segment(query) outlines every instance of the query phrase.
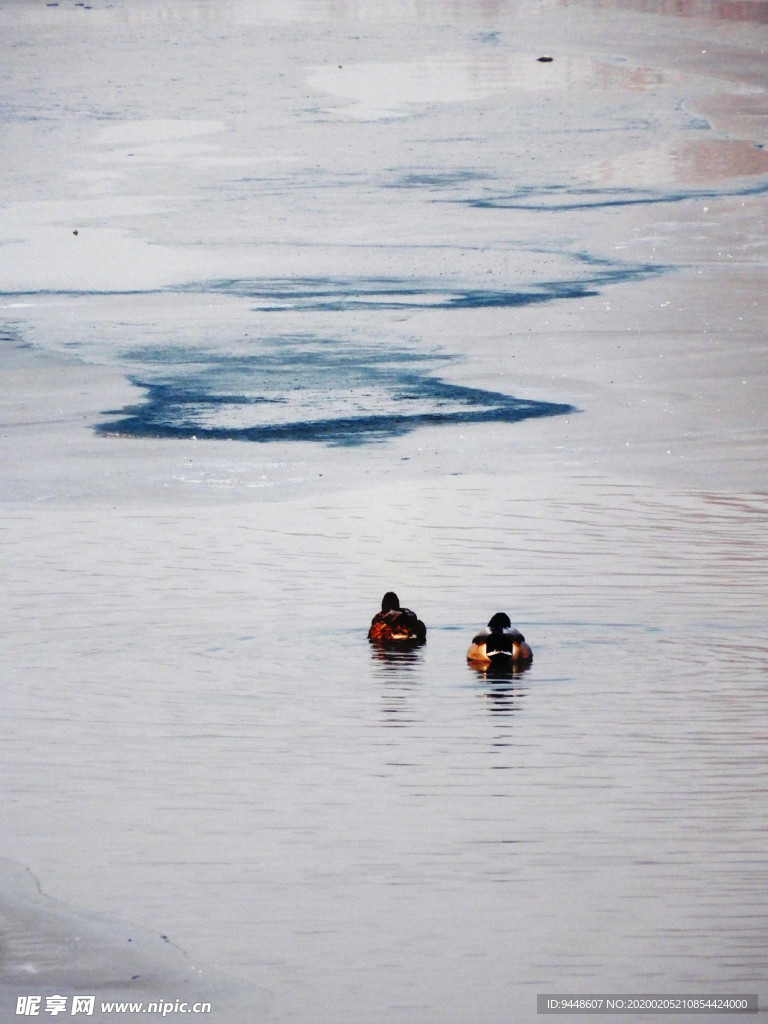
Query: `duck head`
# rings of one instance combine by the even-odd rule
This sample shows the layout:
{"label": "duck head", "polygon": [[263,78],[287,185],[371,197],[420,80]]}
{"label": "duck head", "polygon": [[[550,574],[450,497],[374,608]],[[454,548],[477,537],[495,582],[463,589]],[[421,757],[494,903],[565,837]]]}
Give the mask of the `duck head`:
{"label": "duck head", "polygon": [[502,630],[511,627],[511,621],[508,615],[503,612],[496,612],[491,618],[488,623],[488,627],[492,630]]}

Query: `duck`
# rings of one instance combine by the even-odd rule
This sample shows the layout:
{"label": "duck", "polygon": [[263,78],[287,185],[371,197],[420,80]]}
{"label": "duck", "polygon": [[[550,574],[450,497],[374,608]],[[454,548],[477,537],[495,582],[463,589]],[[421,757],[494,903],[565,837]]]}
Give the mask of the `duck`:
{"label": "duck", "polygon": [[510,617],[504,612],[498,612],[493,615],[484,629],[474,637],[467,653],[467,660],[480,665],[528,663],[533,660],[533,652],[520,631],[512,627]]}
{"label": "duck", "polygon": [[401,607],[397,594],[391,591],[384,594],[381,605],[381,611],[374,615],[368,633],[369,642],[381,644],[418,644],[426,642],[426,626],[411,609]]}

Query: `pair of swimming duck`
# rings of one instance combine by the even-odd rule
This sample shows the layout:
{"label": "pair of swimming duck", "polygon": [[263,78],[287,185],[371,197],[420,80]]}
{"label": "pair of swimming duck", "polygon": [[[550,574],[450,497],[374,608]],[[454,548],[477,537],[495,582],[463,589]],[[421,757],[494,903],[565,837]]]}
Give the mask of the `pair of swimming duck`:
{"label": "pair of swimming duck", "polygon": [[[484,665],[530,662],[534,656],[522,633],[512,627],[510,619],[505,612],[497,612],[492,617],[485,628],[474,637],[467,653],[467,660]],[[383,645],[414,645],[426,642],[426,626],[412,610],[401,607],[397,595],[393,592],[387,592],[382,600],[381,611],[374,616],[367,636],[371,642]]]}

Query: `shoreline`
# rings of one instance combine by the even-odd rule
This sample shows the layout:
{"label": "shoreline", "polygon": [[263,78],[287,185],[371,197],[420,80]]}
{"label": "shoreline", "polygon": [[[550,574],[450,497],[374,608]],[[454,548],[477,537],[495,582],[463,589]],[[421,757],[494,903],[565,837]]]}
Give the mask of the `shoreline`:
{"label": "shoreline", "polygon": [[[73,997],[95,997],[94,1009],[87,1018],[96,1022],[112,1020],[133,1021],[146,1020],[149,1005],[210,1005],[210,1012],[200,1012],[206,1021],[237,1024],[246,1009],[265,1014],[271,998],[264,992],[224,976],[193,960],[169,938],[113,918],[81,913],[47,896],[30,870],[14,862],[0,859],[0,1010],[8,1021],[17,1014],[17,999],[41,997],[40,1016],[45,1014],[45,999],[57,995],[66,998],[66,1016],[73,1015]],[[142,1004],[145,1009],[135,1012],[103,1009],[103,1004]]]}

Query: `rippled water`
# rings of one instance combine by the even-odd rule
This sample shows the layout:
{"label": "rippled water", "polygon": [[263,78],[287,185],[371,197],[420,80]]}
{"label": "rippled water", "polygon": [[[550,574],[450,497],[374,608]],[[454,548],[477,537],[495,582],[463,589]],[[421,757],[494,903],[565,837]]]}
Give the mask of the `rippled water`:
{"label": "rippled water", "polygon": [[[5,776],[15,798],[8,823],[81,894],[183,936],[192,955],[228,966],[274,993],[279,1019],[438,1020],[533,1020],[536,992],[571,990],[753,991],[759,983],[764,945],[766,643],[764,639],[766,502],[762,499],[653,492],[606,485],[573,489],[558,497],[501,497],[482,483],[458,480],[448,512],[442,485],[284,506],[279,527],[264,506],[188,515],[85,512],[67,545],[50,555],[58,518],[39,515],[34,539],[19,521],[7,527],[19,541],[11,568],[16,680],[5,698],[11,737]],[[507,607],[534,647],[534,665],[517,675],[495,677],[468,667],[463,657],[473,630],[498,607]],[[381,654],[365,643],[366,619],[385,584],[393,582],[430,626],[427,646],[409,654]],[[38,559],[48,560],[45,593],[24,582]],[[63,866],[82,857],[88,862],[88,879],[74,880]],[[93,549],[93,564],[69,553]]]}

